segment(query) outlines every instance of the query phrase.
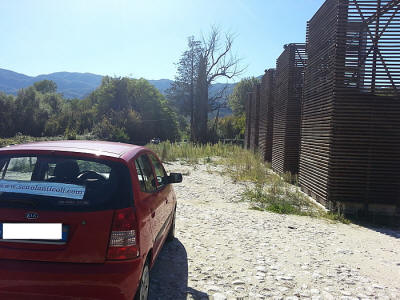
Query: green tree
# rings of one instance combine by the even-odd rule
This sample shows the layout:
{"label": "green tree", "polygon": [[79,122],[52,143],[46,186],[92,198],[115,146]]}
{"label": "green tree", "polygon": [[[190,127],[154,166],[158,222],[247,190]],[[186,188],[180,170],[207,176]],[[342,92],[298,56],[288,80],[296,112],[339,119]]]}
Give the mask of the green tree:
{"label": "green tree", "polygon": [[43,80],[41,81],[35,82],[33,86],[37,91],[44,94],[47,93],[55,93],[57,90],[57,86],[55,82],[50,80]]}
{"label": "green tree", "polygon": [[[192,134],[194,132],[195,114],[195,93],[199,64],[200,56],[202,52],[201,41],[196,40],[193,35],[188,38],[187,50],[185,50],[177,64],[177,74],[171,87],[167,92],[167,98],[176,110],[177,112],[189,117],[190,121],[190,130]],[[193,135],[191,135],[191,140],[193,140]]]}
{"label": "green tree", "polygon": [[13,118],[16,114],[15,113],[15,100],[13,96],[9,96],[2,93],[0,93],[0,137],[10,137],[15,135],[16,133],[16,128],[15,123]]}
{"label": "green tree", "polygon": [[243,79],[238,83],[236,84],[232,93],[229,97],[228,103],[233,112],[234,116],[241,116],[245,111],[245,102],[247,98],[248,93],[253,91],[255,86],[255,85],[259,83],[259,79],[258,79],[254,77],[250,77],[248,78]]}
{"label": "green tree", "polygon": [[[188,97],[191,110],[191,137],[193,141],[204,143],[208,141],[208,131],[207,127],[208,121],[208,112],[221,109],[227,104],[224,100],[225,94],[225,90],[221,90],[221,92],[209,98],[209,90],[212,84],[219,80],[224,79],[228,80],[236,77],[242,73],[243,69],[239,67],[240,61],[232,52],[232,47],[234,40],[234,36],[229,33],[223,34],[217,27],[212,27],[210,33],[200,42],[196,41],[193,37],[189,38],[188,48],[183,54],[178,64],[177,75],[173,87],[179,87],[182,81],[184,81],[186,89],[176,89],[181,93],[175,93],[174,96],[180,99],[184,99]],[[193,64],[190,55],[193,45],[195,42],[195,64]],[[185,80],[179,80],[183,77]]]}
{"label": "green tree", "polygon": [[93,132],[98,138],[105,140],[112,141],[125,142],[129,141],[129,138],[124,129],[113,125],[111,121],[105,117],[104,117],[100,123],[99,123],[94,127]]}
{"label": "green tree", "polygon": [[76,99],[66,100],[59,94],[55,94],[55,88],[49,80],[37,83],[33,86],[20,90],[17,97],[0,94],[0,136],[5,137],[13,136],[18,132],[26,135],[37,136],[48,136],[63,135],[68,138],[75,138],[77,134],[92,132],[100,138],[108,140],[125,141],[140,143],[145,143],[155,136],[165,140],[177,140],[180,134],[177,115],[169,106],[166,100],[155,87],[149,84],[147,80],[138,79],[104,77],[100,87],[83,100]]}
{"label": "green tree", "polygon": [[84,102],[84,106],[91,107],[94,109],[96,122],[101,122],[108,126],[104,120],[104,116],[112,126],[123,129],[129,137],[130,141],[136,143],[143,143],[148,142],[151,138],[156,137],[173,140],[177,139],[179,134],[176,114],[173,111],[167,104],[166,100],[155,87],[150,84],[144,79],[115,78],[106,77],[99,88],[92,93]]}
{"label": "green tree", "polygon": [[60,94],[50,93],[48,93],[42,96],[42,104],[43,108],[47,110],[50,116],[56,115],[60,114],[62,109],[63,103],[65,101]]}
{"label": "green tree", "polygon": [[245,120],[244,115],[240,116],[229,115],[224,117],[217,120],[217,119],[211,120],[214,127],[212,132],[215,136],[216,139],[242,139],[244,136],[244,132]]}
{"label": "green tree", "polygon": [[42,136],[44,131],[45,125],[49,117],[49,114],[43,106],[43,95],[36,90],[33,86],[19,91],[15,101],[15,110],[13,118],[15,122],[17,131],[23,133],[27,135],[36,136]]}
{"label": "green tree", "polygon": [[225,137],[227,138],[234,139],[242,139],[244,136],[244,129],[245,121],[242,115],[238,117],[236,116],[228,116],[224,118],[223,118],[221,123],[222,131],[223,132]]}

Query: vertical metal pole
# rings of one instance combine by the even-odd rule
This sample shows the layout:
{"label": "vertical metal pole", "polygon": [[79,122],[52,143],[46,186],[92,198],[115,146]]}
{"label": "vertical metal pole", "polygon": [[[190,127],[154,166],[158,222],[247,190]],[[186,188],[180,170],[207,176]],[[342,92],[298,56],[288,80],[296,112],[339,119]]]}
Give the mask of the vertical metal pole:
{"label": "vertical metal pole", "polygon": [[375,33],[373,43],[374,50],[373,57],[372,73],[371,92],[375,94],[376,86],[376,82],[377,54],[378,50],[379,32],[380,23],[381,5],[381,0],[377,0],[377,16],[376,20]]}

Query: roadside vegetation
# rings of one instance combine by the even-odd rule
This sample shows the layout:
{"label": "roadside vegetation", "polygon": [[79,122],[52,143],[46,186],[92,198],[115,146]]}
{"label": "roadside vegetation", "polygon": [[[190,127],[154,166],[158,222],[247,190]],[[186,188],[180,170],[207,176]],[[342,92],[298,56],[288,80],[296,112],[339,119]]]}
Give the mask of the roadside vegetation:
{"label": "roadside vegetation", "polygon": [[350,222],[342,216],[334,213],[328,212],[305,194],[300,189],[297,185],[297,177],[293,176],[289,173],[280,175],[272,171],[270,164],[264,163],[260,155],[244,149],[239,146],[219,143],[215,144],[196,145],[189,143],[176,143],[164,142],[156,145],[152,144],[146,145],[157,153],[164,162],[176,161],[179,160],[189,164],[196,164],[202,162],[222,165],[224,168],[223,174],[229,176],[235,181],[244,181],[250,183],[242,195],[242,201],[250,201],[252,209],[268,211],[283,214],[290,214],[322,218],[334,221],[339,221],[345,223]]}
{"label": "roadside vegetation", "polygon": [[[290,214],[322,218],[334,221],[339,221],[345,223],[350,222],[342,216],[327,211],[303,193],[297,185],[297,177],[288,173],[280,175],[272,171],[270,164],[264,162],[259,154],[242,148],[241,146],[221,143],[211,144],[174,143],[168,141],[157,144],[148,144],[147,146],[158,154],[162,161],[166,163],[175,161],[179,161],[191,165],[202,163],[218,165],[223,166],[222,175],[229,175],[234,181],[249,182],[248,186],[242,195],[242,200],[250,202],[252,209],[268,211],[281,214]],[[91,135],[79,135],[69,136],[63,135],[51,137],[34,137],[18,134],[11,138],[0,138],[0,147],[4,147],[8,145],[40,141],[71,139],[96,139],[96,137]]]}
{"label": "roadside vegetation", "polygon": [[116,78],[105,76],[102,81],[101,85],[84,99],[65,99],[62,94],[57,93],[57,87],[54,82],[47,80],[37,82],[32,86],[20,90],[16,96],[0,94],[0,137],[11,138],[18,134],[24,136],[31,136],[37,138],[52,139],[60,136],[73,139],[81,135],[91,135],[103,140],[127,142],[143,144],[155,137],[172,140],[180,139],[181,133],[181,128],[185,128],[185,122],[169,106],[166,99],[157,89],[144,79]]}
{"label": "roadside vegetation", "polygon": [[66,133],[65,135],[54,136],[50,137],[35,137],[24,135],[19,133],[13,137],[7,138],[0,138],[0,148],[6,146],[19,144],[43,141],[47,141],[68,140],[91,140],[95,139],[95,137],[89,134],[84,135],[70,134]]}
{"label": "roadside vegetation", "polygon": [[[216,27],[211,27],[209,33],[199,38],[189,37],[187,46],[176,65],[178,70],[172,85],[161,93],[145,79],[135,79],[127,77],[116,77],[104,76],[100,86],[82,99],[68,99],[58,92],[56,83],[50,80],[39,81],[18,91],[17,95],[10,95],[0,92],[0,146],[35,140],[62,139],[77,139],[81,136],[87,136],[94,139],[123,142],[143,145],[153,138],[158,138],[162,140],[179,141],[183,139],[204,143],[227,139],[243,139],[245,125],[244,104],[248,92],[252,91],[259,80],[255,78],[244,78],[236,84],[227,82],[235,79],[244,70],[240,65],[241,60],[233,52],[234,35],[223,31]],[[225,79],[226,85],[219,82]],[[234,115],[229,115],[231,109]]]}

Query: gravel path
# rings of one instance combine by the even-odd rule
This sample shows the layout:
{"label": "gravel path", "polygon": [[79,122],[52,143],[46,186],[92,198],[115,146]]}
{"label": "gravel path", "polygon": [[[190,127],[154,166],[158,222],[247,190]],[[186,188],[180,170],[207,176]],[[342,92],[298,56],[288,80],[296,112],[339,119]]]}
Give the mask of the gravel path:
{"label": "gravel path", "polygon": [[173,242],[165,244],[156,264],[152,270],[150,299],[347,299],[400,299],[400,232],[366,228],[355,225],[347,225],[306,217],[282,215],[250,210],[245,202],[235,203],[246,186],[242,183],[234,183],[227,177],[219,175],[217,167],[201,165],[194,167],[174,163],[165,166],[170,171],[176,171],[188,174],[182,183],[175,186],[178,200],[176,227],[176,238]]}

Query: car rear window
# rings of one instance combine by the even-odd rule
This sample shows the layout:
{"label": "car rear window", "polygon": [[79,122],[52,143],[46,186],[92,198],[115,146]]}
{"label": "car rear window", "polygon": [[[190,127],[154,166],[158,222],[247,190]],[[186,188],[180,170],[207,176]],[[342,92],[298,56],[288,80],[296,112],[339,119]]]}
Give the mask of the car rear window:
{"label": "car rear window", "polygon": [[0,207],[13,208],[56,210],[91,211],[123,208],[133,205],[130,176],[128,168],[124,164],[106,160],[70,157],[33,155],[29,156],[0,156]]}

